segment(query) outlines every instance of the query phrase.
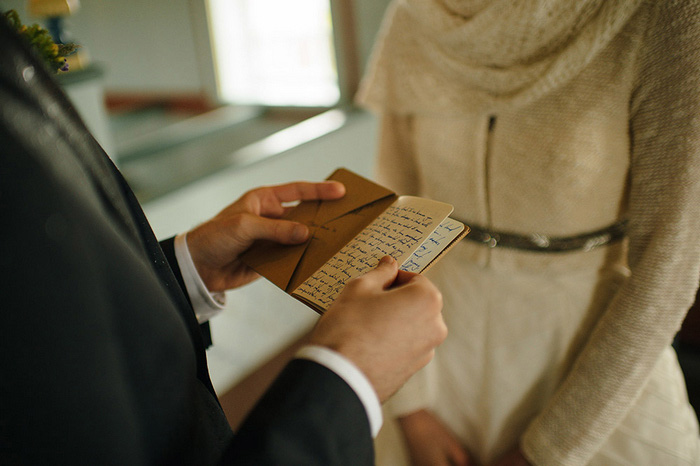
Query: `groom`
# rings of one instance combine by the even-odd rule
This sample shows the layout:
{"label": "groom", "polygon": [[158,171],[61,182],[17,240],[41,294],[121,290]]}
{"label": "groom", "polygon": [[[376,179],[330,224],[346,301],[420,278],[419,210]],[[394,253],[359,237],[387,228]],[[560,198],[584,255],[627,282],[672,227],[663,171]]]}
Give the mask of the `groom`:
{"label": "groom", "polygon": [[307,240],[307,227],[279,219],[283,203],[303,199],[334,199],[343,195],[344,187],[337,183],[296,183],[253,190],[190,233],[158,244],[135,197],[30,48],[2,19],[0,23],[0,248],[0,464],[135,464],[292,464],[373,464],[372,434],[382,425],[380,406],[408,377],[431,359],[433,348],[445,338],[440,294],[428,280],[421,276],[399,277],[404,284],[396,286],[397,264],[385,259],[376,269],[353,283],[319,321],[309,343],[286,368],[236,433],[231,432],[210,382],[200,324],[217,308],[217,293],[239,286],[255,277],[237,258],[258,238],[293,244]]}

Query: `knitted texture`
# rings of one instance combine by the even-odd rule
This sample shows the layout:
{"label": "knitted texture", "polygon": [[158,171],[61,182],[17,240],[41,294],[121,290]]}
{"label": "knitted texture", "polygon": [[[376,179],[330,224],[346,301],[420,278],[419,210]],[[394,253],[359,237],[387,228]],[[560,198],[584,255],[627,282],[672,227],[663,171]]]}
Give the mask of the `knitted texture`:
{"label": "knitted texture", "polygon": [[538,464],[583,464],[616,426],[634,401],[661,351],[673,338],[693,300],[692,295],[698,286],[699,268],[698,239],[691,233],[699,228],[700,204],[700,4],[695,1],[671,1],[662,3],[647,30],[644,44],[640,51],[630,123],[632,138],[629,197],[630,237],[629,265],[633,275],[615,297],[594,330],[571,372],[546,409],[527,430],[523,443],[529,455]]}
{"label": "knitted texture", "polygon": [[400,112],[417,111],[434,111],[442,113],[461,113],[497,109],[504,105],[521,104],[529,102],[569,79],[589,63],[634,14],[642,0],[585,0],[571,1],[496,0],[488,2],[481,0],[452,0],[448,2],[433,0],[395,0],[391,6],[380,34],[379,46],[373,54],[370,70],[359,93],[359,100],[367,106]]}
{"label": "knitted texture", "polygon": [[[476,18],[502,2],[479,2],[462,16],[439,11],[429,20],[427,15],[439,2],[399,1],[392,6],[359,100],[384,114],[378,173],[382,181],[400,192],[432,197],[455,205],[455,216],[497,230],[565,236],[594,230],[628,217],[628,255],[615,260],[630,269],[630,276],[602,306],[593,324],[582,325],[563,359],[551,394],[519,433],[521,448],[534,465],[582,465],[588,463],[611,436],[635,404],[660,357],[671,342],[695,296],[700,275],[700,121],[700,1],[672,0],[651,2],[575,2],[584,21],[564,19],[571,34],[551,34],[554,46],[523,45],[534,59],[518,62],[505,52],[489,65],[487,49],[508,46],[494,41],[467,51],[463,50],[479,40],[466,34],[470,43],[455,40],[467,28],[469,14]],[[601,266],[609,250],[564,255],[530,254],[490,249],[466,243],[453,253],[476,264],[521,272]],[[507,2],[524,17],[522,5],[543,4],[556,8],[556,2],[515,2]],[[405,405],[417,409],[421,390],[407,394]],[[426,39],[425,32],[439,33],[439,25],[445,33]],[[456,6],[463,2],[446,0],[440,4]],[[452,358],[480,357],[466,353]],[[496,129],[487,130],[493,116]],[[412,13],[423,11],[420,22]],[[532,30],[531,18],[522,20]]]}

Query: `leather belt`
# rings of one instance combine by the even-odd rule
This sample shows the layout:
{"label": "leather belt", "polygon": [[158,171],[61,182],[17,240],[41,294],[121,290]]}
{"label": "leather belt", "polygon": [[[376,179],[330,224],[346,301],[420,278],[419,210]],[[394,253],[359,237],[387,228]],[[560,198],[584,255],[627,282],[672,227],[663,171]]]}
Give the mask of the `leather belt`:
{"label": "leather belt", "polygon": [[587,251],[622,239],[625,236],[627,221],[623,220],[609,226],[595,231],[573,236],[559,237],[540,234],[521,235],[513,233],[492,231],[462,220],[471,230],[465,238],[474,242],[483,244],[491,248],[500,247],[532,251],[551,252]]}

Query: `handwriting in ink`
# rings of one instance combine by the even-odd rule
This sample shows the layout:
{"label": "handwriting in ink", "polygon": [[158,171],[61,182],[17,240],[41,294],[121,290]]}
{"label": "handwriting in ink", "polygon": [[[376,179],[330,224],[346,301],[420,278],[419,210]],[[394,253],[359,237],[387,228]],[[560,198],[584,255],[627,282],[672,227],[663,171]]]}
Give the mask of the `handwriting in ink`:
{"label": "handwriting in ink", "polygon": [[383,255],[389,255],[398,260],[410,255],[410,251],[416,248],[434,223],[433,217],[416,208],[392,205],[318,270],[295,290],[295,294],[326,308],[336,299],[349,280],[360,276],[375,267]]}
{"label": "handwriting in ink", "polygon": [[463,228],[463,225],[447,217],[413,253],[409,259],[401,265],[400,269],[409,272],[420,273],[456,236]]}

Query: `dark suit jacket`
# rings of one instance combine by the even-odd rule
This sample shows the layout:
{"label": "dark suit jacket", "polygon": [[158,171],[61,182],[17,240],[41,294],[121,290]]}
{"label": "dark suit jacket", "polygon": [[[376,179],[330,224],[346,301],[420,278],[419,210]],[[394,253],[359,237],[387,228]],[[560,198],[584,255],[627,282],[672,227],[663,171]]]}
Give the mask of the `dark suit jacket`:
{"label": "dark suit jacket", "polygon": [[2,281],[0,303],[0,464],[103,464],[126,465],[157,464],[363,464],[372,463],[373,453],[367,417],[357,396],[336,374],[315,363],[299,360],[292,362],[235,435],[231,432],[209,380],[202,334],[170,259],[163,252],[131,191],[27,44],[0,19],[0,269]]}

